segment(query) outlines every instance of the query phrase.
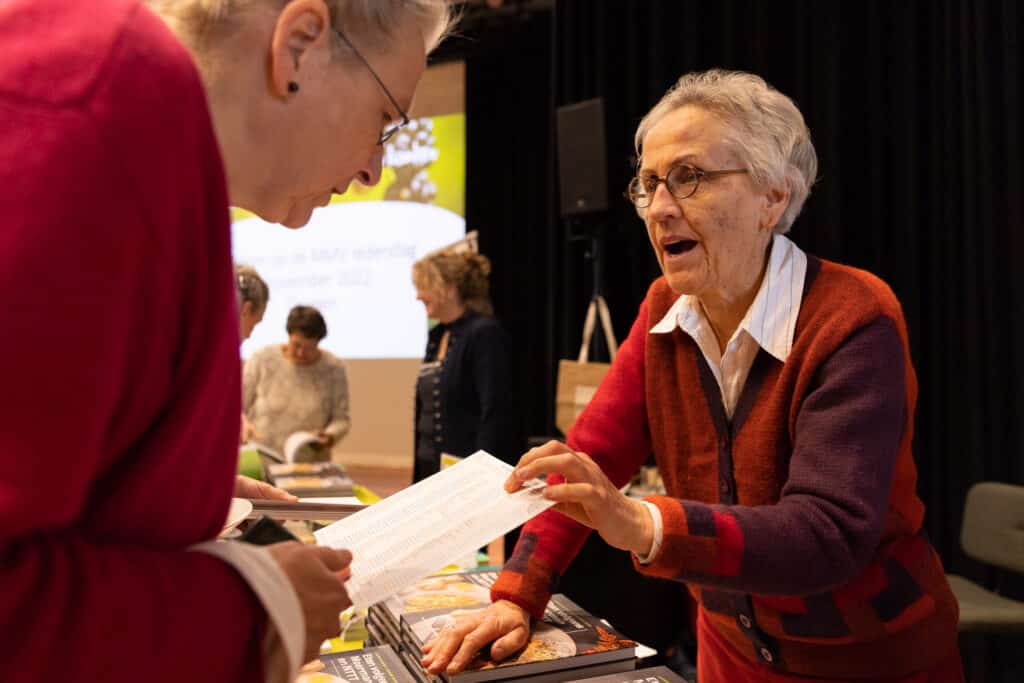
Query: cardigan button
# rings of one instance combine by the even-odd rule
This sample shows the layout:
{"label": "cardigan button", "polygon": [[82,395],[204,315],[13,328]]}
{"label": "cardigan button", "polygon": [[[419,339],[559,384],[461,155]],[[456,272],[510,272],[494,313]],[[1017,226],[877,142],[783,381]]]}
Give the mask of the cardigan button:
{"label": "cardigan button", "polygon": [[768,663],[773,663],[773,655],[766,647],[762,647],[759,653],[763,660]]}
{"label": "cardigan button", "polygon": [[722,477],[720,480],[720,492],[724,495],[728,495],[731,488],[729,482],[726,478]]}
{"label": "cardigan button", "polygon": [[739,614],[739,621],[741,625],[744,629],[750,629],[752,625],[751,619],[745,614]]}

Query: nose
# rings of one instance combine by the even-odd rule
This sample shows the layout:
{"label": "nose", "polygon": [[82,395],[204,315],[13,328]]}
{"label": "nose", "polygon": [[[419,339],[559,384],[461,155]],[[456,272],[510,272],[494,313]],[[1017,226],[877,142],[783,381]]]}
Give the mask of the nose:
{"label": "nose", "polygon": [[373,151],[365,167],[357,172],[356,176],[360,183],[367,187],[374,186],[380,182],[382,170],[383,146],[375,146]]}
{"label": "nose", "polygon": [[656,186],[650,205],[645,210],[645,217],[647,221],[664,222],[671,219],[681,217],[682,213],[682,209],[680,203],[669,191],[666,183],[662,182]]}

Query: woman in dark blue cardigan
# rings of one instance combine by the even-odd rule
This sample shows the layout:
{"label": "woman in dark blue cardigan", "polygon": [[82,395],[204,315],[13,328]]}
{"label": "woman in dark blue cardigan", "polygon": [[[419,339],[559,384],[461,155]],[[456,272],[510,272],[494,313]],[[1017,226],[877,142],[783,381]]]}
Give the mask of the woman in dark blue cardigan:
{"label": "woman in dark blue cardigan", "polygon": [[424,303],[428,317],[438,322],[430,332],[416,387],[414,483],[438,471],[442,453],[465,457],[481,449],[513,465],[523,450],[513,379],[510,338],[492,316],[488,279],[491,264],[485,256],[475,253],[446,251],[428,255],[413,265],[413,277],[418,299]]}

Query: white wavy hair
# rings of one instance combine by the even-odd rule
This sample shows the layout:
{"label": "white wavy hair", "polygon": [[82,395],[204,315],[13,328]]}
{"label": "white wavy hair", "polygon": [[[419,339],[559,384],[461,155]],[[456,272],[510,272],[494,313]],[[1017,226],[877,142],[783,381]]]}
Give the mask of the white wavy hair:
{"label": "white wavy hair", "polygon": [[635,135],[637,157],[642,159],[642,143],[648,132],[669,113],[688,105],[698,106],[720,119],[734,131],[735,137],[728,141],[742,158],[753,180],[761,187],[785,187],[788,182],[791,193],[789,203],[773,230],[781,235],[787,233],[802,209],[817,175],[817,156],[802,114],[790,98],[776,90],[758,76],[744,72],[714,69],[684,74],[641,121]]}
{"label": "white wavy hair", "polygon": [[[449,0],[324,0],[335,26],[344,31],[348,37],[358,36],[360,44],[375,52],[386,52],[397,34],[397,29],[412,24],[424,38],[425,49],[428,54],[440,43],[452,28],[455,17]],[[163,16],[172,16],[180,21],[193,44],[203,46],[207,40],[215,39],[230,30],[235,20],[246,10],[258,5],[282,9],[291,0],[147,0],[148,4]]]}

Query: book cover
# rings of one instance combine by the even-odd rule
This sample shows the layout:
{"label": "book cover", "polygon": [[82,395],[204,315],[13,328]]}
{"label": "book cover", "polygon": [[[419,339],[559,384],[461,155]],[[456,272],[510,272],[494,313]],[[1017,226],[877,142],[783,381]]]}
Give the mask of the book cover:
{"label": "book cover", "polygon": [[418,679],[411,674],[394,650],[388,646],[379,646],[344,652],[322,655],[318,658],[323,666],[322,670],[302,674],[296,683],[417,683]]}
{"label": "book cover", "polygon": [[[635,666],[635,659],[622,659],[575,668],[554,670],[522,676],[507,671],[495,680],[519,683],[565,683],[605,675],[620,675],[626,678]],[[441,676],[428,674],[420,666],[418,656],[407,648],[401,651],[400,655],[407,668],[420,683],[449,683],[463,680],[458,677]]]}
{"label": "book cover", "polygon": [[342,519],[367,507],[355,497],[333,496],[325,498],[302,498],[298,502],[266,499],[250,499],[253,516],[266,516],[276,520],[292,520],[325,521]]}
{"label": "book cover", "polygon": [[663,665],[658,667],[646,668],[627,672],[580,679],[574,679],[568,683],[687,683],[687,681],[678,674]]}
{"label": "book cover", "polygon": [[[517,654],[503,661],[495,662],[489,658],[489,651],[486,647],[462,673],[444,678],[452,683],[467,683],[525,677],[553,671],[561,671],[565,676],[561,681],[593,674],[577,671],[583,676],[571,675],[566,670],[617,662],[620,666],[610,668],[620,670],[633,668],[636,643],[624,637],[607,624],[589,613],[563,595],[557,593],[550,601],[542,620],[535,625],[527,645]],[[423,644],[433,639],[444,629],[453,624],[458,616],[475,612],[483,607],[457,607],[402,614],[400,626],[401,637],[414,657],[420,653]]]}
{"label": "book cover", "polygon": [[268,478],[272,484],[298,496],[353,496],[353,483],[340,465],[328,462],[308,462],[304,463],[270,464],[266,468]]}
{"label": "book cover", "polygon": [[354,492],[351,480],[335,477],[297,476],[290,477],[278,477],[274,479],[274,485],[299,497],[310,496],[352,496]]}
{"label": "book cover", "polygon": [[310,462],[306,463],[287,463],[271,464],[267,466],[267,472],[271,477],[288,476],[335,476],[348,478],[345,469],[340,464],[329,462]]}
{"label": "book cover", "polygon": [[401,615],[445,608],[450,609],[461,608],[482,607],[490,604],[490,589],[499,574],[495,571],[485,571],[469,570],[467,571],[439,574],[427,577],[401,590],[393,596],[371,608],[375,619],[379,617],[380,625],[398,634]]}

